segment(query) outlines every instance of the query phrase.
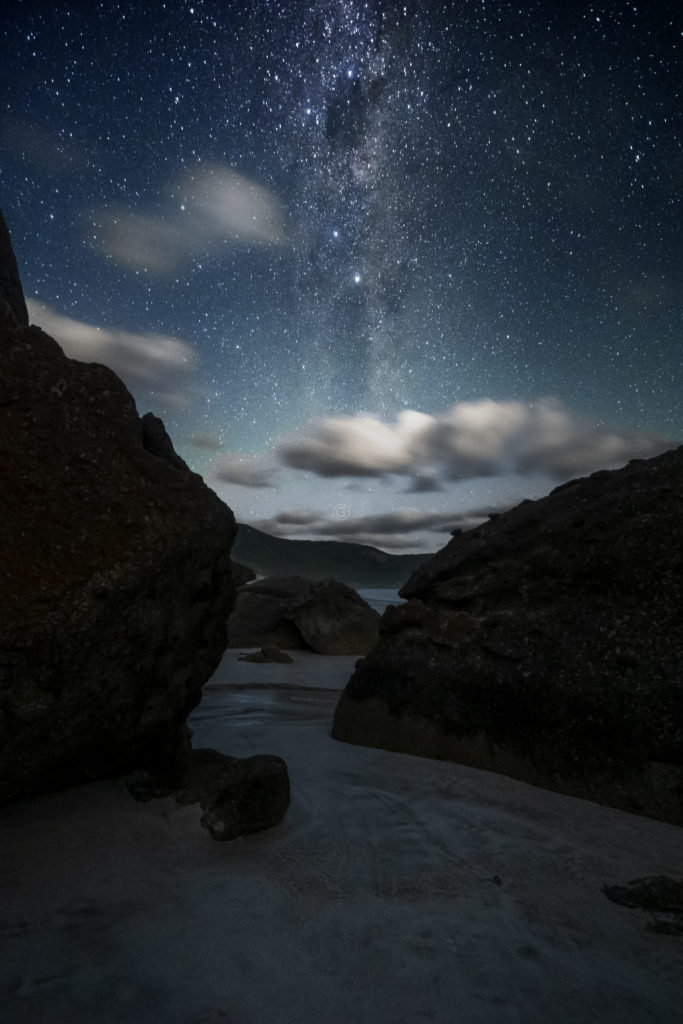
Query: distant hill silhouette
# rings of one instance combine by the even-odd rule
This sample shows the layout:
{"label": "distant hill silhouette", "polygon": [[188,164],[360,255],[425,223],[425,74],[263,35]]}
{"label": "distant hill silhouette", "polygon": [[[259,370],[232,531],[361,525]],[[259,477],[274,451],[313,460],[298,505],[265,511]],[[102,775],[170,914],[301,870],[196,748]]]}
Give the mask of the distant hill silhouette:
{"label": "distant hill silhouette", "polygon": [[398,589],[422,563],[431,558],[430,554],[414,554],[394,555],[366,545],[333,541],[310,541],[280,538],[272,536],[245,524],[238,524],[238,533],[232,549],[232,559],[250,566],[261,576],[282,575],[297,575],[316,580],[332,577],[353,587]]}

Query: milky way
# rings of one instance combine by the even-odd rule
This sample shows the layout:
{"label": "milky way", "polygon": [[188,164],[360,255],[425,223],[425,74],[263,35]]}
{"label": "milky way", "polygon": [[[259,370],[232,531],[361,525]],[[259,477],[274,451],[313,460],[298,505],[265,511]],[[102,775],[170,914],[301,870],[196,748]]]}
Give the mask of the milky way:
{"label": "milky way", "polygon": [[[381,457],[371,486],[355,480],[349,454],[332,490],[315,491],[330,469],[279,477],[293,430],[310,439],[313,420],[332,416],[356,438],[355,422],[389,424],[404,410],[417,410],[443,431],[475,408],[479,433],[456,436],[447,465],[463,465],[463,445],[492,477],[511,464],[509,438],[492,450],[481,418],[524,403],[553,402],[568,410],[562,445],[598,430],[600,457],[641,454],[681,435],[680,25],[674,4],[435,2],[193,2],[95,4],[87,14],[67,4],[15,3],[2,29],[5,53],[1,77],[2,205],[14,242],[34,320],[80,338],[77,355],[109,361],[125,377],[141,405],[163,415],[183,456],[204,472],[217,452],[225,460],[222,491],[242,516],[267,518],[295,503],[321,519],[350,485],[350,519],[397,508],[406,485]],[[413,510],[432,515],[467,503],[440,464],[424,464],[413,450],[405,462]],[[393,448],[405,442],[398,425],[381,434]],[[427,504],[441,486],[440,506]],[[539,473],[553,460],[544,453]]]}

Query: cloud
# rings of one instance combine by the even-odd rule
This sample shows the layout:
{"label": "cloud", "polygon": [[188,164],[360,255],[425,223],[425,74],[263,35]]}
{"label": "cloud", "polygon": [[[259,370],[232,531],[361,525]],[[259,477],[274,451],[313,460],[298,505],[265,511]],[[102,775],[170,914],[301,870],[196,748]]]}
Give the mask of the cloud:
{"label": "cloud", "polygon": [[221,442],[218,437],[208,434],[194,434],[188,437],[188,444],[195,448],[202,450],[219,451],[222,446]]}
{"label": "cloud", "polygon": [[214,480],[235,485],[252,488],[271,488],[276,486],[275,477],[278,469],[270,463],[257,456],[245,457],[240,457],[224,455],[214,460],[209,467],[208,474]]}
{"label": "cloud", "polygon": [[284,218],[279,202],[273,194],[261,185],[229,168],[218,164],[201,165],[171,181],[166,206],[160,214],[121,208],[93,214],[97,248],[123,266],[137,270],[143,269],[161,276],[172,273],[192,258],[210,254],[222,245],[277,245],[284,241]]}
{"label": "cloud", "polygon": [[154,333],[134,333],[115,328],[100,327],[62,315],[48,305],[28,298],[27,305],[30,321],[39,325],[58,342],[68,357],[84,361],[104,364],[116,372],[136,395],[160,407],[183,409],[188,405],[187,396],[183,388],[195,367],[196,353],[190,344],[178,338]]}
{"label": "cloud", "polygon": [[438,479],[431,473],[424,475],[418,473],[413,477],[409,486],[401,493],[431,493],[441,491],[443,489],[439,483]]}
{"label": "cloud", "polygon": [[[652,433],[610,429],[579,416],[554,397],[534,402],[484,400],[459,403],[434,416],[410,410],[401,412],[395,421],[387,423],[367,414],[319,420],[280,440],[275,453],[286,466],[310,471],[322,477],[350,476],[379,478],[390,473],[413,477],[412,491],[437,488],[440,480],[458,480],[515,473],[526,475],[543,473],[559,480],[622,464],[632,458],[653,456],[672,446],[675,442]],[[417,485],[420,478],[432,484]]]}
{"label": "cloud", "polygon": [[291,510],[277,514],[271,521],[279,526],[290,527],[308,527],[315,524],[319,524],[321,520],[319,514],[305,510]]}
{"label": "cloud", "polygon": [[450,534],[453,530],[472,528],[487,519],[492,513],[501,512],[501,507],[487,507],[463,512],[431,513],[409,508],[352,518],[338,518],[307,510],[284,512],[271,518],[254,522],[254,526],[272,535],[292,539],[307,537],[358,543],[384,548],[403,549],[424,547],[424,533]]}
{"label": "cloud", "polygon": [[403,508],[395,511],[339,520],[331,520],[316,525],[312,532],[330,537],[343,537],[350,538],[360,535],[386,536],[414,534],[425,531],[440,533],[449,533],[454,529],[465,529],[477,525],[486,519],[492,512],[501,510],[488,507],[484,509],[469,510],[465,513],[440,512],[436,513],[423,512],[417,509]]}
{"label": "cloud", "polygon": [[49,171],[51,176],[72,174],[85,168],[92,158],[86,149],[74,143],[71,138],[64,139],[55,132],[29,120],[16,116],[9,112],[5,112],[0,123],[0,140],[5,151],[10,153],[17,159],[39,169]]}
{"label": "cloud", "polygon": [[302,510],[293,510],[279,513],[269,518],[251,521],[251,525],[273,536],[287,538],[309,538],[316,528],[324,522],[324,518],[319,513]]}
{"label": "cloud", "polygon": [[134,270],[146,270],[161,276],[171,273],[179,267],[183,259],[191,255],[194,243],[191,235],[184,237],[179,224],[142,214],[130,212],[121,208],[110,212],[96,227],[99,232],[96,236],[96,246],[105,254],[121,265]]}
{"label": "cloud", "polygon": [[316,421],[295,434],[281,440],[277,446],[277,454],[283,463],[294,468],[311,471],[322,477],[351,476],[379,477],[389,473],[410,474],[417,470],[416,462],[420,452],[419,439],[429,428],[433,418],[411,410],[400,413],[394,424],[387,424],[367,414],[333,418]]}

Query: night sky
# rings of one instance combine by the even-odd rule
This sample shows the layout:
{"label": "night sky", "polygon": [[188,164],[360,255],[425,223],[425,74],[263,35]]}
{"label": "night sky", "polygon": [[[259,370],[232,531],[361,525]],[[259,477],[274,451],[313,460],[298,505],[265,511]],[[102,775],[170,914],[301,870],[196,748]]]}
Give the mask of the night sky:
{"label": "night sky", "polygon": [[141,413],[150,409],[163,418],[178,451],[234,509],[238,518],[284,536],[359,540],[392,550],[436,550],[450,531],[522,499],[542,495],[562,480],[664,450],[682,439],[681,23],[679,3],[477,1],[396,3],[353,0],[64,4],[9,1],[4,8],[0,81],[0,203],[10,229],[31,316],[73,356],[110,364],[130,386]]}

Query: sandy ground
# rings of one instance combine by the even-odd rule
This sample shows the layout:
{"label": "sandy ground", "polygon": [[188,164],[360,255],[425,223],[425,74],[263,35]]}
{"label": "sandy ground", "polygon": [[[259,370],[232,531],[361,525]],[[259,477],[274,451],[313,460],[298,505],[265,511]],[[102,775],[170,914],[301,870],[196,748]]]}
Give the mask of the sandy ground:
{"label": "sandy ground", "polygon": [[0,1020],[9,1024],[229,1024],[279,1024],[363,1022],[470,1024],[673,1024],[683,1020],[683,939],[646,931],[647,913],[615,906],[600,892],[603,883],[623,883],[645,874],[683,874],[683,830],[528,786],[514,780],[460,766],[336,743],[328,736],[333,707],[355,659],[296,654],[293,666],[237,663],[237,651],[229,651],[192,720],[196,746],[212,746],[238,756],[267,751],[285,756],[292,780],[292,806],[283,824],[268,832],[219,845],[199,825],[199,812],[168,800],[136,804],[118,783],[97,784],[12,805],[0,815]]}

